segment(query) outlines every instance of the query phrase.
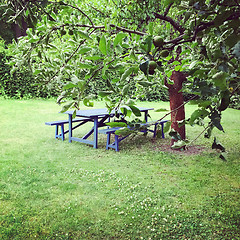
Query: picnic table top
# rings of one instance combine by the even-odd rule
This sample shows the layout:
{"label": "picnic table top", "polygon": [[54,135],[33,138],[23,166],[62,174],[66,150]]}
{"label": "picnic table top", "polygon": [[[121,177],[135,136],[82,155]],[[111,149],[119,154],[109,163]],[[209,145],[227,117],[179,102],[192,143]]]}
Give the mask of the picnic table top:
{"label": "picnic table top", "polygon": [[[101,109],[93,109],[77,110],[76,112],[76,116],[83,117],[87,117],[92,118],[90,117],[104,116],[109,115],[109,112],[107,108],[103,108]],[[142,112],[150,110],[152,110],[155,108],[139,107],[137,108]],[[70,111],[66,111],[65,114],[67,114],[72,115],[74,111],[72,110],[68,110]],[[112,111],[111,114],[114,114],[115,112],[116,111]],[[119,112],[120,113],[121,113],[120,109]]]}

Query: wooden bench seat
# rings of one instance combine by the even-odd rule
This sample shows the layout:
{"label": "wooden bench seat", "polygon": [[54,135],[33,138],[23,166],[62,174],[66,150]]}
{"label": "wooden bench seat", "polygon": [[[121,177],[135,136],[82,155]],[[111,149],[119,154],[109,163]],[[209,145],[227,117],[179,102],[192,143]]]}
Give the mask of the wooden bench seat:
{"label": "wooden bench seat", "polygon": [[[117,135],[114,133],[117,132],[115,131],[120,129],[120,127],[112,127],[114,128],[102,129],[97,132],[104,134],[107,134],[107,138],[106,149],[107,151],[110,147],[111,148],[115,149],[115,151],[119,151],[119,142],[123,140],[123,138],[121,138]],[[111,140],[111,138],[111,134],[115,134],[115,140],[111,145],[110,138]]]}
{"label": "wooden bench seat", "polygon": [[[69,130],[64,131],[64,125],[69,123],[69,121],[67,120],[58,120],[60,121],[45,122],[46,125],[55,126],[56,126],[55,133],[55,138],[61,138],[64,142],[65,138],[65,134],[69,132]],[[77,119],[73,119],[72,122],[75,123],[79,122],[81,123],[72,128],[73,129],[74,129],[89,121],[93,121],[91,119],[87,118],[75,118]],[[59,135],[59,126],[61,128],[61,132]]]}
{"label": "wooden bench seat", "polygon": [[[107,138],[106,149],[107,151],[110,147],[111,148],[115,149],[115,151],[119,151],[119,143],[123,140],[129,135],[122,137],[119,136],[114,133],[121,128],[119,127],[114,127],[112,128],[102,129],[97,132],[104,134],[107,134]],[[161,132],[162,138],[166,138],[165,137],[163,130],[164,124],[165,123],[169,120],[165,120],[161,121],[155,121],[144,123],[140,123],[141,126],[146,126],[147,128],[145,131],[144,129],[143,132],[148,131],[153,132],[153,136],[155,139],[157,132],[157,127],[160,123],[161,127]],[[115,141],[112,143],[110,142],[111,136],[111,134],[115,134]],[[154,129],[152,130],[147,127],[154,126]]]}

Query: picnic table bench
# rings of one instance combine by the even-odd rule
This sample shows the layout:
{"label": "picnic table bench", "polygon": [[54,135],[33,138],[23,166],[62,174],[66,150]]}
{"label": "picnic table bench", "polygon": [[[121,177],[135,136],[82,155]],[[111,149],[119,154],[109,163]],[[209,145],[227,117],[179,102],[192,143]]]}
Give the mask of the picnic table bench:
{"label": "picnic table bench", "polygon": [[[65,114],[68,114],[68,120],[63,120],[48,122],[44,123],[47,125],[56,126],[55,133],[55,138],[59,138],[63,140],[65,139],[65,134],[69,132],[69,142],[75,141],[91,145],[95,148],[99,147],[98,146],[98,133],[107,134],[107,144],[106,149],[113,148],[117,151],[119,151],[119,143],[128,136],[119,136],[114,133],[120,128],[115,128],[99,129],[102,127],[106,126],[106,122],[110,122],[110,119],[114,117],[117,114],[122,115],[122,113],[119,109],[117,112],[113,109],[110,113],[106,108],[104,109],[95,109],[77,110],[75,116],[78,117],[73,119],[73,115],[74,111],[72,110],[66,111]],[[153,137],[156,137],[157,130],[157,126],[161,123],[162,129],[162,138],[164,138],[163,128],[163,124],[168,121],[159,121],[149,122],[147,121],[148,117],[148,111],[154,108],[143,107],[139,107],[140,112],[143,113],[144,121],[146,123],[139,123],[143,126],[147,126],[141,131],[146,132],[148,131],[153,132]],[[73,137],[73,130],[88,122],[92,123],[93,127],[82,137]],[[111,144],[110,139],[111,134],[115,134],[115,142]],[[64,124],[68,124],[69,127],[68,130],[64,130]],[[93,135],[93,140],[89,140],[89,136]],[[154,126],[154,129],[149,129],[150,126]],[[62,130],[59,134],[59,127]],[[77,123],[77,125],[73,126],[73,123]]]}
{"label": "picnic table bench", "polygon": [[[119,151],[119,143],[123,140],[130,135],[130,134],[126,136],[119,136],[115,134],[116,131],[122,128],[120,127],[111,127],[113,128],[102,129],[98,131],[99,133],[103,134],[107,134],[107,138],[106,149],[107,151],[110,147],[111,148],[115,149],[115,151]],[[165,138],[164,132],[163,131],[164,123],[168,122],[168,120],[164,120],[160,121],[155,121],[143,123],[140,123],[141,127],[142,126],[150,127],[148,126],[154,126],[154,128],[153,130],[149,129],[143,131],[148,131],[153,132],[153,136],[155,139],[157,132],[157,127],[160,123],[161,127],[161,132],[162,138]],[[111,143],[111,134],[114,134],[115,139],[113,143]]]}
{"label": "picnic table bench", "polygon": [[[66,134],[70,131],[68,130],[64,131],[64,126],[65,124],[69,124],[69,120],[61,120],[57,121],[45,122],[46,125],[55,126],[56,126],[55,131],[55,138],[61,138],[63,142],[65,139],[65,134]],[[72,128],[72,130],[82,125],[88,121],[89,121],[89,118],[75,118],[77,119],[73,119],[72,122],[75,123],[80,122],[80,123]],[[60,134],[59,132],[59,126],[61,130]]]}

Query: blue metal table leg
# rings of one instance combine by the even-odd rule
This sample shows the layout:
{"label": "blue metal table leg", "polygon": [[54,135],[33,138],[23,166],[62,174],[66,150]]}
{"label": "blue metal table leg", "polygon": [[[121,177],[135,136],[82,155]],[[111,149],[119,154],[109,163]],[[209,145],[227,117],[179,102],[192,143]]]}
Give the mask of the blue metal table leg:
{"label": "blue metal table leg", "polygon": [[73,142],[72,141],[72,116],[73,115],[69,114],[69,143]]}
{"label": "blue metal table leg", "polygon": [[63,142],[65,139],[64,128],[64,124],[61,124],[61,136]]}
{"label": "blue metal table leg", "polygon": [[162,134],[162,138],[165,138],[164,133],[164,123],[161,123],[161,128]]}
{"label": "blue metal table leg", "polygon": [[115,149],[118,153],[119,149],[119,142],[118,135],[115,135]]}
{"label": "blue metal table leg", "polygon": [[93,147],[96,148],[98,147],[98,117],[95,117],[94,120],[94,142]]}
{"label": "blue metal table leg", "polygon": [[155,138],[156,137],[157,129],[158,124],[155,124],[154,127],[154,133],[153,138]]}
{"label": "blue metal table leg", "polygon": [[108,133],[107,135],[107,139],[106,150],[110,149],[109,148],[111,136],[111,133]]}
{"label": "blue metal table leg", "polygon": [[148,117],[148,111],[143,112],[145,113],[144,119],[147,123]]}
{"label": "blue metal table leg", "polygon": [[55,139],[58,138],[58,129],[59,125],[56,125],[55,134]]}

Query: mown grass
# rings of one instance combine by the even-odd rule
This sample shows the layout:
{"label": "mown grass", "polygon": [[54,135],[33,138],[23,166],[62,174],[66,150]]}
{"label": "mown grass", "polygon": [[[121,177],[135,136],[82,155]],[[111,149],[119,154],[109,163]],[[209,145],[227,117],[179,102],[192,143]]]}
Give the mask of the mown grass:
{"label": "mown grass", "polygon": [[[121,144],[119,153],[105,150],[105,136],[101,136],[99,149],[94,149],[86,145],[75,142],[70,144],[66,141],[54,140],[54,127],[45,126],[44,122],[68,117],[58,113],[60,109],[52,100],[30,100],[26,101],[8,100],[0,100],[0,108],[1,112],[0,127],[0,239],[181,239],[240,239],[240,202],[239,198],[240,190],[239,157],[240,150],[239,139],[240,127],[239,129],[240,111],[230,109],[223,113],[223,125],[225,133],[214,131],[214,133],[225,146],[228,152],[228,158],[227,163],[218,158],[218,154],[210,150],[211,140],[200,138],[195,144],[204,146],[205,150],[197,155],[185,155],[178,153],[174,154],[161,151],[162,139],[152,141],[151,137],[138,136],[133,139],[128,138]],[[145,103],[139,103],[139,105],[157,108],[168,107],[167,103]],[[188,136],[191,140],[202,130],[198,127],[194,128],[188,127]],[[162,114],[152,112],[153,119],[158,119]],[[196,107],[187,106],[187,116]],[[103,103],[96,103],[95,107],[103,107]],[[77,134],[82,134],[85,129],[79,129]],[[165,141],[169,141],[168,136]]]}

